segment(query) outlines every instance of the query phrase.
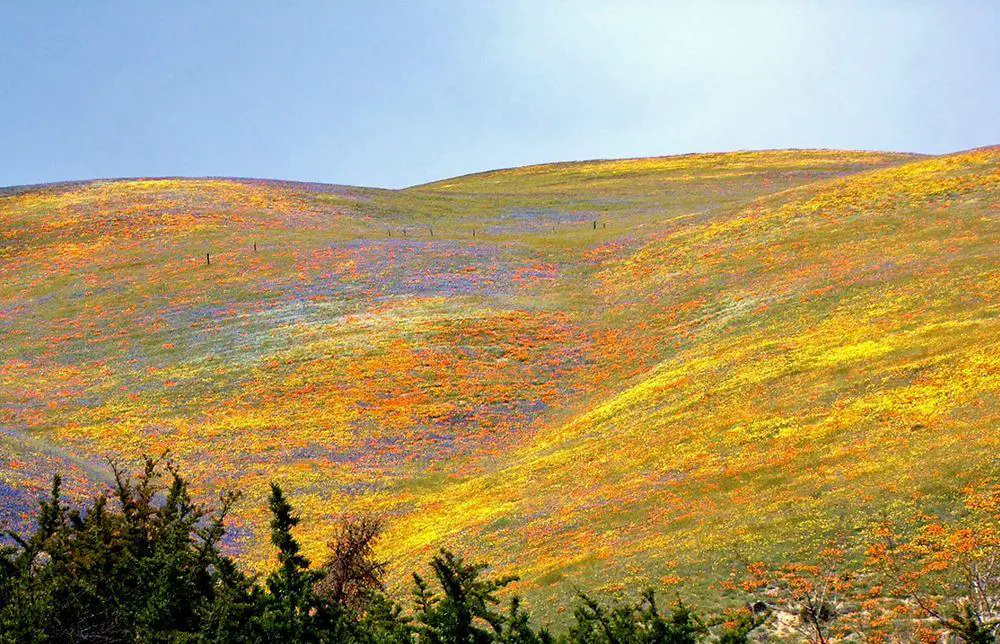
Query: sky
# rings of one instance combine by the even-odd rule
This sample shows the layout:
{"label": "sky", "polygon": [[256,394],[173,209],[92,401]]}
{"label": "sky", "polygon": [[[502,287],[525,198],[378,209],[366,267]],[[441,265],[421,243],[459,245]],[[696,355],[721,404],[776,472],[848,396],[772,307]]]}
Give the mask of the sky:
{"label": "sky", "polygon": [[88,2],[0,0],[0,185],[134,176],[238,176],[397,187],[488,169],[554,161],[787,147],[865,149],[941,153],[1000,143],[1000,3],[995,0],[723,1],[680,2],[515,0],[337,1]]}

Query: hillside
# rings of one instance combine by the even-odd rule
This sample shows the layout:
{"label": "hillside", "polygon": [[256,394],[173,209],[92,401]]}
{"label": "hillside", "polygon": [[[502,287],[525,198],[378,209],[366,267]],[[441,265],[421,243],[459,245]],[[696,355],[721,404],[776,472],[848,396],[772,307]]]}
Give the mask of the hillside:
{"label": "hillside", "polygon": [[[141,179],[25,187],[0,191],[0,518],[19,521],[57,469],[79,494],[107,478],[106,457],[127,459],[168,448],[207,492],[238,483],[251,497],[237,512],[233,544],[251,565],[260,562],[266,527],[258,511],[269,480],[279,480],[313,526],[330,525],[342,512],[373,508],[391,517],[385,552],[399,571],[407,571],[444,543],[522,574],[520,591],[535,599],[572,592],[573,584],[606,588],[691,577],[704,586],[725,578],[735,551],[774,559],[810,550],[840,526],[855,526],[879,510],[903,513],[942,506],[968,485],[1000,475],[998,422],[1000,379],[1000,147],[940,157],[814,150],[733,153],[543,165],[471,175],[397,191],[270,181],[222,179]],[[311,555],[320,556],[326,536],[318,527],[305,536]]]}

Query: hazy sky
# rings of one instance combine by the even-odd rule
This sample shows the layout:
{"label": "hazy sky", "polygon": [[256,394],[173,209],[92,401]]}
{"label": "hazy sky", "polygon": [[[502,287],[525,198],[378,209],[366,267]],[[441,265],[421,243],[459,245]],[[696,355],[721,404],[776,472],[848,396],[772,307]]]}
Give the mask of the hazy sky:
{"label": "hazy sky", "polygon": [[0,185],[115,176],[210,175],[266,177],[396,187],[478,170],[547,161],[775,147],[863,148],[939,153],[1000,142],[1000,0],[952,1],[671,2],[503,0],[400,2],[371,1],[95,2],[0,0]]}

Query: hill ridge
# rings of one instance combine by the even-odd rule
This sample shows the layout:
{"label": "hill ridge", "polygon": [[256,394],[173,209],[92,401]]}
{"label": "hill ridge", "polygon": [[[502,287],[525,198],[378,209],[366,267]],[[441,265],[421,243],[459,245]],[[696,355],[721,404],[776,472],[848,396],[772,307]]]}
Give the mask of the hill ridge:
{"label": "hill ridge", "polygon": [[614,157],[545,162],[495,168],[446,177],[399,188],[385,188],[380,186],[266,177],[215,175],[162,175],[105,177],[0,186],[0,194],[10,191],[26,191],[65,187],[70,188],[96,183],[116,183],[136,181],[175,180],[204,181],[228,181],[258,183],[292,184],[306,186],[404,191],[422,188],[441,183],[487,175],[538,168],[634,161],[678,159],[761,153],[802,152],[833,153],[876,154],[896,155],[902,159],[909,158],[917,159],[934,156],[947,156],[908,152],[855,149],[818,148],[769,148],[760,150],[748,149],[681,153],[677,154],[630,157]]}

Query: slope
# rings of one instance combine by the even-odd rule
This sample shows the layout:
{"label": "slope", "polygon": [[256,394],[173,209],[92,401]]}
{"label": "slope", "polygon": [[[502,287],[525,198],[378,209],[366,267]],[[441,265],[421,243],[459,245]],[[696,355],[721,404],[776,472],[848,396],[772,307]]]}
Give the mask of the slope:
{"label": "slope", "polygon": [[604,253],[596,291],[608,315],[628,324],[638,343],[669,344],[661,360],[618,392],[594,401],[587,410],[539,432],[532,443],[504,456],[486,472],[429,492],[418,501],[420,524],[400,524],[391,540],[395,556],[407,559],[435,544],[455,542],[518,570],[526,580],[521,590],[537,596],[569,593],[569,584],[612,590],[682,580],[704,588],[723,579],[736,558],[809,557],[840,532],[860,529],[880,512],[901,515],[947,507],[965,488],[1000,475],[998,418],[1000,383],[1000,149],[991,147],[785,191],[713,218],[679,217],[666,221],[654,239],[632,254]]}
{"label": "slope", "polygon": [[378,509],[393,519],[387,551],[402,572],[440,543],[451,543],[522,571],[529,594],[562,593],[589,575],[611,586],[641,575],[657,577],[706,570],[739,532],[741,543],[788,551],[808,514],[822,527],[836,512],[857,513],[858,494],[890,494],[890,468],[909,473],[904,488],[945,497],[974,476],[943,455],[955,441],[964,441],[966,464],[990,473],[991,426],[996,256],[996,150],[940,158],[832,151],[781,151],[557,164],[475,175],[400,191],[232,179],[119,180],[14,189],[0,197],[0,494],[6,518],[20,520],[53,471],[62,470],[81,494],[107,476],[103,460],[168,449],[209,493],[236,483],[248,493],[234,520],[233,543],[252,565],[266,555],[261,499],[269,480],[280,480],[309,520],[308,553],[321,557],[326,527],[344,511]]}

